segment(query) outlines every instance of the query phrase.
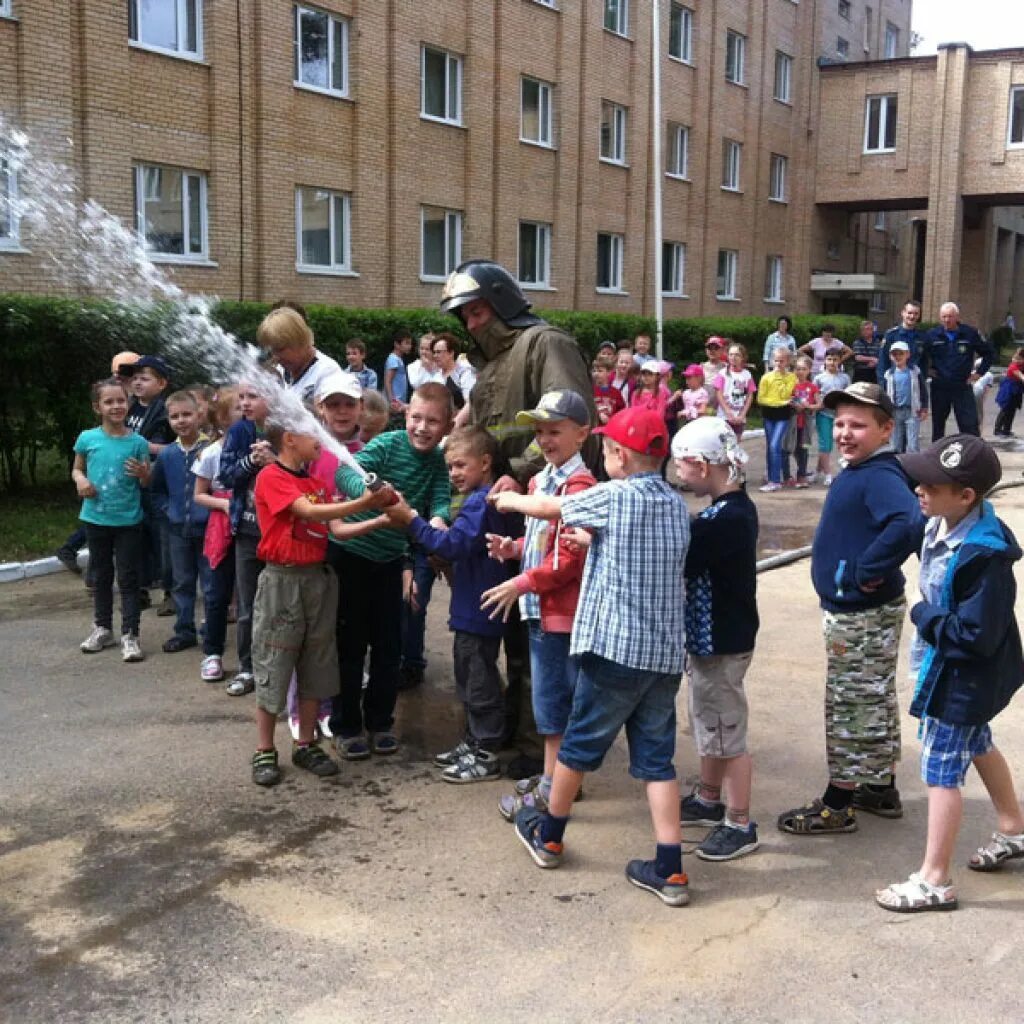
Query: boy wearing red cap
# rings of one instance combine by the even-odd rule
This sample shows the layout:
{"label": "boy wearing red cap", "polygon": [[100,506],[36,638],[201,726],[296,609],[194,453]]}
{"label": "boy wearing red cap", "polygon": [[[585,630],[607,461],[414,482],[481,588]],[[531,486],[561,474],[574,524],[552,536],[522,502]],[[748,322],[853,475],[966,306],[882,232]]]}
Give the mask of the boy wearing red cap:
{"label": "boy wearing red cap", "polygon": [[586,772],[598,769],[623,725],[627,731],[631,775],[645,781],[657,846],[654,860],[631,860],[625,870],[630,881],[674,907],[688,903],[688,877],[682,872],[679,815],[679,787],[673,762],[676,730],[675,702],[685,658],[683,610],[684,571],[689,538],[689,516],[684,503],[658,472],[669,451],[668,434],[660,414],[637,406],[620,412],[594,433],[602,435],[608,481],[571,497],[501,493],[496,507],[585,529],[592,535],[569,652],[580,661],[571,716],[559,752],[546,814],[525,806],[516,817],[516,833],[540,868],[555,868],[562,862],[563,838],[571,806]]}

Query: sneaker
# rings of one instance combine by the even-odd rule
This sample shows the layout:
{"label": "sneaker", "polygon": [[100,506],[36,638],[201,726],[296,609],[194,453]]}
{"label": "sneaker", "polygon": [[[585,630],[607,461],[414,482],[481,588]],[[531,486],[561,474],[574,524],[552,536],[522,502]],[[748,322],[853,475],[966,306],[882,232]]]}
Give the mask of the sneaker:
{"label": "sneaker", "polygon": [[239,671],[227,686],[224,691],[229,695],[236,696],[241,696],[253,692],[255,688],[254,677],[251,672]]}
{"label": "sneaker", "polygon": [[525,808],[531,809],[543,814],[548,812],[547,796],[540,786],[541,776],[533,776],[528,779],[518,780],[515,785],[515,791],[511,794],[506,794],[500,797],[498,803],[499,812],[506,821],[513,822],[520,811]]}
{"label": "sneaker", "polygon": [[204,658],[201,664],[200,673],[202,681],[210,683],[220,682],[224,676],[223,664],[221,656],[217,655],[209,655]]}
{"label": "sneaker", "polygon": [[475,750],[441,772],[442,781],[455,784],[465,784],[501,778],[501,768],[496,755],[485,750]]}
{"label": "sneaker", "polygon": [[289,715],[289,730],[293,741],[298,741],[300,732],[300,725],[298,715]]}
{"label": "sneaker", "polygon": [[626,866],[626,876],[630,882],[640,888],[652,893],[668,906],[677,907],[685,906],[689,901],[688,878],[685,873],[674,874],[665,879],[658,875],[654,861],[632,860]]}
{"label": "sneaker", "polygon": [[124,634],[121,638],[122,660],[125,662],[141,662],[144,658],[138,637],[131,634]]}
{"label": "sneaker", "polygon": [[373,753],[380,756],[391,756],[399,750],[399,743],[395,735],[389,731],[370,733],[370,748]]}
{"label": "sneaker", "polygon": [[884,818],[897,819],[903,817],[903,811],[901,799],[898,789],[894,787],[881,791],[872,790],[866,786],[858,786],[854,793],[852,806],[857,810],[864,811]]}
{"label": "sneaker", "polygon": [[86,653],[95,653],[109,647],[113,646],[116,642],[111,630],[104,627],[95,626],[90,634],[80,645],[80,649]]}
{"label": "sneaker", "polygon": [[795,489],[798,485],[797,481],[793,478],[787,478],[783,483],[783,487],[787,489]]}
{"label": "sneaker", "polygon": [[824,487],[830,487],[833,481],[833,477],[830,473],[822,477],[821,481]]}
{"label": "sneaker", "polygon": [[164,653],[177,653],[184,650],[192,648],[198,645],[198,640],[195,634],[174,634],[161,646]]}
{"label": "sneaker", "polygon": [[705,826],[716,826],[724,823],[725,813],[725,806],[723,802],[707,803],[700,801],[694,791],[680,801],[680,821],[682,825]]}
{"label": "sneaker", "polygon": [[293,744],[292,757],[292,762],[295,766],[306,770],[319,777],[326,777],[338,774],[340,768],[316,742],[304,746],[297,743]]}
{"label": "sneaker", "polygon": [[563,844],[553,842],[545,843],[540,836],[540,824],[543,816],[535,810],[525,808],[516,816],[515,823],[516,834],[538,866],[545,869],[557,868],[561,863],[563,856]]}
{"label": "sneaker", "polygon": [[157,609],[156,613],[158,617],[169,617],[177,614],[177,610],[171,594],[165,593],[161,602]]}
{"label": "sneaker", "polygon": [[60,563],[68,570],[80,576],[82,571],[78,564],[77,556],[77,552],[69,548],[61,547],[55,552],[55,556]]}
{"label": "sneaker", "polygon": [[268,787],[276,785],[281,781],[282,775],[278,763],[278,755],[276,750],[258,751],[252,755],[252,781],[258,785]]}
{"label": "sneaker", "polygon": [[356,761],[368,759],[371,754],[370,748],[365,738],[361,735],[347,737],[335,737],[333,742],[337,753],[344,759],[350,761]]}
{"label": "sneaker", "polygon": [[456,764],[459,760],[475,751],[475,746],[467,739],[462,739],[452,748],[436,755],[433,760],[433,764],[437,767],[442,768],[446,768]]}
{"label": "sneaker", "polygon": [[752,822],[745,829],[723,824],[716,826],[696,849],[696,855],[704,861],[722,861],[734,859],[752,852],[758,848],[759,844],[756,828],[756,824]]}
{"label": "sneaker", "polygon": [[759,488],[759,492],[767,493],[778,492],[781,488],[781,484],[770,482],[763,485]]}
{"label": "sneaker", "polygon": [[798,489],[807,489],[810,484],[810,478],[802,477],[796,479],[795,486]]}

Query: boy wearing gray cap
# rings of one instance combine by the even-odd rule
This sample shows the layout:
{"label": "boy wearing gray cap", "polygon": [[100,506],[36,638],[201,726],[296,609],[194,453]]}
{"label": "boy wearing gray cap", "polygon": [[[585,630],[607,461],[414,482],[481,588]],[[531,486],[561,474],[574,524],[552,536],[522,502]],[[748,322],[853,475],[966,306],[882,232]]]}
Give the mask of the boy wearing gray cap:
{"label": "boy wearing gray cap", "polygon": [[906,341],[898,340],[893,342],[889,350],[891,365],[884,373],[881,382],[893,405],[894,426],[891,444],[896,453],[914,452],[920,451],[919,436],[920,421],[927,415],[928,403],[928,391],[919,368],[910,362],[911,355],[909,345]]}

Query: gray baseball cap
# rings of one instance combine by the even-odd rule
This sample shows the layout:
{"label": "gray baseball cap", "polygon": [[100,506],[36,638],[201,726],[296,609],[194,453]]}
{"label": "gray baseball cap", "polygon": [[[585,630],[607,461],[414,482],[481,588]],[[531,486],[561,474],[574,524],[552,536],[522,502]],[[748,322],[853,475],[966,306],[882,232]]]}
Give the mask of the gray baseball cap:
{"label": "gray baseball cap", "polygon": [[575,391],[563,389],[546,392],[535,409],[521,411],[516,414],[515,422],[519,426],[531,426],[538,422],[548,422],[569,419],[580,425],[589,425],[591,421],[589,410],[584,399]]}

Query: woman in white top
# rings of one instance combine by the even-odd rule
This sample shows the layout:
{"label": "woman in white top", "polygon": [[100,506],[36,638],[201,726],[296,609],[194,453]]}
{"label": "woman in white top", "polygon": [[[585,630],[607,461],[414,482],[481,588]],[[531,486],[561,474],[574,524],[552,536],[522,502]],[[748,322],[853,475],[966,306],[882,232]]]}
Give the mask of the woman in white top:
{"label": "woman in white top", "polygon": [[442,375],[441,379],[451,392],[456,413],[453,426],[457,428],[468,422],[470,411],[469,398],[476,381],[476,372],[468,361],[459,359],[460,343],[456,336],[447,332],[442,332],[435,335],[433,343],[433,353],[438,369]]}
{"label": "woman in white top", "polygon": [[766,337],[763,353],[763,361],[766,372],[773,368],[773,359],[775,350],[783,347],[789,350],[795,359],[797,347],[795,338],[791,333],[791,323],[788,316],[780,316],[777,321],[777,330]]}
{"label": "woman in white top", "polygon": [[414,391],[423,384],[429,382],[443,383],[444,375],[438,367],[433,352],[434,332],[427,332],[419,338],[418,352],[419,358],[411,363],[407,369],[407,373],[410,389]]}

